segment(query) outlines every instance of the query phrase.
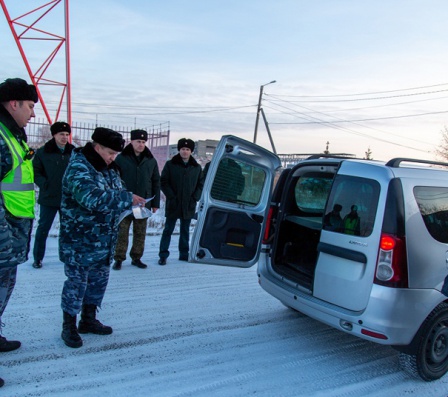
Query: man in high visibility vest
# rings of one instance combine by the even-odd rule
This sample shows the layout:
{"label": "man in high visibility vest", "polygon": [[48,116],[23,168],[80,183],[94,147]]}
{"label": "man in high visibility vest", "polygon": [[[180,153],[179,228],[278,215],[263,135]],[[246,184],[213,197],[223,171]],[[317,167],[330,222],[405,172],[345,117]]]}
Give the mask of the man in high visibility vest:
{"label": "man in high visibility vest", "polygon": [[[2,316],[16,283],[17,265],[27,261],[28,256],[32,222],[34,215],[35,198],[33,166],[31,160],[33,152],[27,145],[27,137],[24,128],[31,118],[35,117],[34,107],[38,100],[36,87],[19,78],[9,78],[0,84],[0,227],[0,332],[2,323]],[[18,341],[8,341],[4,336],[0,335],[0,352],[6,352],[18,349],[22,344]],[[0,387],[4,385],[4,381],[0,377]]]}

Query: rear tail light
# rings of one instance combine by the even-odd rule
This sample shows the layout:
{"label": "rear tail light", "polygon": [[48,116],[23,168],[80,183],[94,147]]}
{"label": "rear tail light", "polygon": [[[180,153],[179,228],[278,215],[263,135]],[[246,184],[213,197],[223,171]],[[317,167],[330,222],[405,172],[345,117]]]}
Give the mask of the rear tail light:
{"label": "rear tail light", "polygon": [[404,238],[400,238],[392,235],[383,233],[381,237],[375,277],[374,283],[382,285],[397,288],[408,288],[408,283],[407,261],[406,252],[406,246]]}
{"label": "rear tail light", "polygon": [[264,233],[262,243],[264,244],[268,244],[269,242],[269,238],[271,234],[271,230],[273,230],[273,226],[272,224],[273,220],[274,212],[274,207],[271,206],[268,212],[265,230]]}

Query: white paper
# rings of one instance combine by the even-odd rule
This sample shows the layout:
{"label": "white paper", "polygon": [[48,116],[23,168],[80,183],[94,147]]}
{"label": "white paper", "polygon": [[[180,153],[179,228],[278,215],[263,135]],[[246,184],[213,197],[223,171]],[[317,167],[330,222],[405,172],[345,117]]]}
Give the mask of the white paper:
{"label": "white paper", "polygon": [[[119,219],[118,223],[119,223],[126,217],[132,214],[134,215],[135,219],[144,219],[149,218],[152,214],[151,210],[143,206],[137,206],[132,206],[131,210],[126,210],[121,213]],[[152,197],[145,200],[145,204],[152,200],[155,196]]]}

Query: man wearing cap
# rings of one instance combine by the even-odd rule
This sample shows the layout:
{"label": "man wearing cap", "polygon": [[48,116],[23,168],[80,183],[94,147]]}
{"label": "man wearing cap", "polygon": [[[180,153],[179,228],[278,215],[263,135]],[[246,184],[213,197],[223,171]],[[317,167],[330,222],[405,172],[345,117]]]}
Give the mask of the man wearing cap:
{"label": "man wearing cap", "polygon": [[181,138],[178,142],[177,146],[179,153],[170,160],[166,162],[161,174],[161,188],[166,197],[165,214],[166,218],[165,225],[160,242],[159,253],[159,265],[166,265],[166,261],[170,254],[169,248],[172,234],[178,218],[180,220],[179,251],[179,260],[184,261],[188,261],[189,246],[189,231],[191,220],[195,216],[196,204],[200,199],[204,183],[201,166],[197,162],[191,155],[194,150],[195,145],[193,140],[185,138]]}
{"label": "man wearing cap", "polygon": [[33,267],[41,269],[46,247],[46,240],[56,215],[60,211],[62,184],[62,179],[70,158],[74,146],[68,142],[71,131],[70,125],[65,122],[55,122],[50,128],[52,138],[42,147],[38,149],[33,159],[34,179],[35,183],[39,188],[38,204],[40,205],[38,226],[36,230],[34,243],[33,254],[34,260]]}
{"label": "man wearing cap", "polygon": [[[136,205],[141,206],[145,205],[145,199],[124,189],[114,160],[124,146],[122,135],[108,128],[99,127],[94,130],[91,141],[83,147],[74,149],[62,181],[61,224],[59,239],[59,258],[64,264],[66,279],[63,288],[61,300],[61,307],[63,311],[63,328],[61,336],[66,345],[73,348],[80,348],[83,343],[79,333],[90,333],[105,335],[112,333],[112,328],[104,325],[96,319],[96,311],[101,305],[108,282],[110,268],[117,239],[118,223],[120,214]],[[81,318],[77,327],[76,321],[78,312],[81,312]]]}
{"label": "man wearing cap", "polygon": [[[146,131],[138,129],[130,131],[131,141],[117,157],[116,162],[120,168],[121,173],[121,177],[124,182],[127,189],[146,199],[153,198],[150,202],[146,203],[146,207],[154,212],[159,208],[160,198],[160,176],[157,162],[151,152],[146,145],[148,135]],[[123,219],[120,223],[117,243],[114,257],[115,261],[113,267],[114,270],[121,270],[122,262],[125,260],[128,247],[130,225],[133,224],[133,235],[132,246],[129,254],[132,260],[131,264],[142,269],[147,268],[147,265],[141,261],[144,251],[147,223],[147,218],[141,219],[136,219],[132,213]]]}
{"label": "man wearing cap", "polygon": [[[21,78],[9,78],[0,84],[0,209],[0,332],[2,323],[2,316],[12,293],[16,282],[17,266],[28,259],[29,246],[32,221],[34,214],[35,197],[33,179],[32,152],[27,144],[27,136],[24,128],[32,117],[35,117],[34,107],[38,100],[37,89]],[[20,341],[9,341],[4,337],[0,335],[0,352],[6,352],[14,350],[21,346]],[[4,380],[0,378],[0,387],[4,385]]]}

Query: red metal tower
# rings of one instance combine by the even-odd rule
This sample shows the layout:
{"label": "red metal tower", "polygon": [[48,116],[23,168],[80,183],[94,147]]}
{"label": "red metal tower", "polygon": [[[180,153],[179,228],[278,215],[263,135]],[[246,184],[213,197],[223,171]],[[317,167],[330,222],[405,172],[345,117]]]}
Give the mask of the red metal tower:
{"label": "red metal tower", "polygon": [[[71,110],[70,56],[69,33],[69,0],[51,0],[40,6],[13,18],[11,18],[6,5],[5,0],[0,0],[0,4],[2,8],[29,75],[33,84],[36,86],[39,100],[49,124],[58,120],[65,97],[66,101],[67,116],[66,121],[70,124],[72,123]],[[55,46],[50,45],[50,52],[46,58],[39,64],[36,67],[32,68],[26,54],[22,42],[40,42],[44,41],[48,43],[55,44]],[[64,5],[65,35],[63,36],[39,28],[45,21],[45,17],[57,7],[61,2]],[[58,87],[62,92],[59,99],[56,114],[54,119],[51,118],[47,108],[46,103],[41,90],[44,86],[53,87]],[[50,66],[63,46],[65,45],[65,82],[49,76],[50,72]],[[26,22],[31,18],[31,22]]]}

